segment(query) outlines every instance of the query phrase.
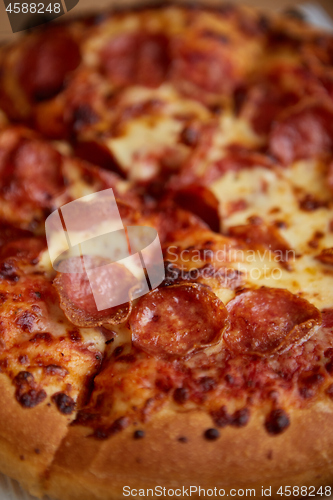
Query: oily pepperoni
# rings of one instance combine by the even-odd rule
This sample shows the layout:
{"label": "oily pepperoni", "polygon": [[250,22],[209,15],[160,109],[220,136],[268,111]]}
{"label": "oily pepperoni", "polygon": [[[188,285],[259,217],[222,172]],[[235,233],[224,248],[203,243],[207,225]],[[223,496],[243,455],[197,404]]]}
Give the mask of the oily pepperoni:
{"label": "oily pepperoni", "polygon": [[265,135],[269,133],[274,122],[278,115],[288,107],[296,104],[298,99],[295,93],[285,90],[277,85],[263,83],[255,86],[248,91],[244,99],[244,103],[240,111],[240,115],[250,121],[256,133]]}
{"label": "oily pepperoni", "polygon": [[0,192],[5,199],[18,203],[26,204],[29,203],[39,207],[45,208],[50,206],[52,198],[58,194],[64,186],[61,170],[62,163],[60,154],[48,144],[36,139],[28,139],[24,138],[19,142],[17,146],[10,154],[5,156],[0,168],[1,179],[0,180]]}
{"label": "oily pepperoni", "polygon": [[327,249],[323,249],[320,254],[316,257],[317,259],[318,260],[324,264],[333,266],[333,248],[325,248]]}
{"label": "oily pepperoni", "polygon": [[100,267],[110,263],[104,259],[93,256],[89,257],[85,256],[85,264],[91,268],[98,269],[98,275],[94,283],[98,288],[98,293],[102,296],[119,300],[120,305],[106,309],[98,310],[96,304],[88,276],[86,271],[82,272],[81,261],[79,257],[70,258],[65,262],[65,266],[61,268],[64,271],[71,271],[58,273],[53,283],[60,297],[60,306],[69,320],[78,327],[97,326],[108,323],[113,324],[119,324],[126,320],[131,310],[130,297],[130,292],[135,286],[137,282],[133,275],[122,264],[113,264],[112,268],[108,267]]}
{"label": "oily pepperoni", "polygon": [[229,234],[233,237],[241,239],[247,243],[253,248],[266,248],[278,254],[281,262],[286,262],[291,254],[291,248],[275,226],[267,225],[262,222],[249,224],[229,227]]}
{"label": "oily pepperoni", "polygon": [[227,345],[235,354],[255,354],[261,356],[270,355],[276,352],[282,352],[304,340],[313,332],[315,326],[321,324],[321,314],[312,304],[284,289],[279,289],[263,287],[259,289],[246,291],[228,303],[227,308],[229,315],[230,325],[224,336]]}
{"label": "oily pepperoni", "polygon": [[157,33],[135,32],[120,35],[110,41],[101,51],[101,64],[102,68],[114,84],[121,85],[137,84],[152,87],[156,87],[160,85],[166,77],[169,65],[168,40],[165,35]]}
{"label": "oily pepperoni", "polygon": [[133,344],[146,352],[155,356],[176,358],[186,356],[193,351],[204,348],[218,342],[227,324],[227,311],[222,302],[206,287],[196,284],[183,284],[154,290],[142,298],[135,308],[130,318]]}
{"label": "oily pepperoni", "polygon": [[102,143],[97,141],[85,141],[83,142],[77,142],[74,147],[75,155],[80,158],[84,160],[100,167],[104,169],[115,173],[119,175],[123,178],[125,177],[124,173],[116,159],[111,150]]}
{"label": "oily pepperoni", "polygon": [[239,79],[236,75],[231,56],[231,52],[229,47],[225,48],[219,41],[213,39],[208,43],[202,44],[202,38],[185,40],[180,39],[175,41],[174,46],[174,56],[172,74],[172,78],[176,85],[187,91],[187,82],[193,85],[198,89],[213,93],[222,93],[230,94],[236,87]]}
{"label": "oily pepperoni", "polygon": [[21,84],[29,97],[33,100],[38,101],[51,98],[57,94],[63,86],[66,75],[77,67],[80,61],[80,52],[77,44],[69,34],[65,30],[60,28],[46,31],[35,37],[22,53],[22,57],[18,69],[18,74]]}
{"label": "oily pepperoni", "polygon": [[35,264],[38,262],[40,254],[46,249],[46,241],[44,237],[28,237],[24,238],[20,238],[13,241],[10,241],[2,246],[0,250],[0,260],[9,259],[18,263],[18,266],[20,263],[27,264]]}
{"label": "oily pepperoni", "polygon": [[320,155],[332,153],[333,143],[333,113],[320,104],[308,106],[300,110],[295,110],[289,114],[274,127],[269,140],[269,146],[270,152],[278,158],[283,164],[289,164],[296,160],[315,157]]}
{"label": "oily pepperoni", "polygon": [[203,186],[191,185],[178,190],[174,196],[175,203],[180,206],[180,207],[193,213],[202,219],[213,231],[218,232],[220,231],[219,203],[213,192]]}

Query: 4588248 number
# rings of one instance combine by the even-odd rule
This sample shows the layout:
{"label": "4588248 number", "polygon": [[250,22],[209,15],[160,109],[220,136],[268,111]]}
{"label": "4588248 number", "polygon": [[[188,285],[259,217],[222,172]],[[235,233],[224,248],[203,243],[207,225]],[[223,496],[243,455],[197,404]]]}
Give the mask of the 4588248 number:
{"label": "4588248 number", "polygon": [[331,486],[324,486],[326,487],[320,486],[318,489],[314,486],[281,486],[277,492],[278,495],[285,496],[290,497],[288,496],[297,497],[302,496],[307,497],[324,496],[328,497],[332,495],[332,490]]}
{"label": "4588248 number", "polygon": [[17,13],[17,14],[21,13],[25,14],[26,13],[37,13],[44,14],[45,12],[59,14],[61,11],[61,3],[53,3],[55,4],[49,3],[47,6],[42,3],[8,3],[10,4],[6,7],[6,11],[10,13]]}

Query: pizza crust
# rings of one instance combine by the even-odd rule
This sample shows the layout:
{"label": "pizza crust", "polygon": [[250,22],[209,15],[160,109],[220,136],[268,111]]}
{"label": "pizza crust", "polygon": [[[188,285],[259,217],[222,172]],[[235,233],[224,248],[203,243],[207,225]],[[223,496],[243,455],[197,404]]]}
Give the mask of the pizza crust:
{"label": "pizza crust", "polygon": [[34,408],[28,409],[20,406],[15,397],[15,388],[6,375],[0,373],[0,392],[1,396],[0,415],[0,468],[1,472],[20,482],[30,493],[39,497],[43,494],[41,479],[53,459],[57,449],[67,433],[69,418],[61,414],[53,404],[49,406],[47,400]]}
{"label": "pizza crust", "polygon": [[[173,489],[194,486],[205,488],[224,488],[226,492],[232,488],[239,489],[254,488],[257,496],[261,496],[261,487],[267,488],[272,487],[272,498],[281,498],[276,493],[280,486],[312,486],[319,487],[330,483],[333,472],[333,436],[330,404],[324,404],[304,410],[290,410],[291,425],[285,432],[277,436],[270,436],[265,430],[263,412],[258,407],[246,427],[240,429],[227,427],[220,430],[220,437],[215,441],[204,440],[204,432],[213,426],[210,417],[202,412],[176,413],[161,413],[155,416],[152,421],[144,425],[145,437],[139,440],[133,439],[134,426],[104,442],[100,442],[88,437],[89,429],[77,426],[72,427],[55,456],[46,485],[46,490],[50,495],[65,500],[116,499],[124,498],[122,489],[125,485],[136,489],[160,486]],[[187,442],[179,442],[180,437],[187,437]]]}

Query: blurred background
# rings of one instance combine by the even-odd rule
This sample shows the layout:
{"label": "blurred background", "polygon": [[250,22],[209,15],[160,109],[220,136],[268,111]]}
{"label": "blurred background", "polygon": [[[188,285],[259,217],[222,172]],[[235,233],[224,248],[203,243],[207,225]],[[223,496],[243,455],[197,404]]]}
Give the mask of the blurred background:
{"label": "blurred background", "polygon": [[[315,4],[319,5],[333,18],[333,0],[319,0],[302,2],[301,0],[228,0],[228,3],[242,3],[268,10],[279,11],[302,4]],[[95,10],[106,8],[112,4],[117,3],[122,5],[133,2],[133,0],[79,0],[79,4],[68,14],[65,16],[71,16],[80,12],[97,11]],[[0,41],[13,38],[13,37],[18,35],[13,35],[10,26],[8,18],[5,9],[4,1],[0,0]],[[138,2],[143,4],[142,0]]]}

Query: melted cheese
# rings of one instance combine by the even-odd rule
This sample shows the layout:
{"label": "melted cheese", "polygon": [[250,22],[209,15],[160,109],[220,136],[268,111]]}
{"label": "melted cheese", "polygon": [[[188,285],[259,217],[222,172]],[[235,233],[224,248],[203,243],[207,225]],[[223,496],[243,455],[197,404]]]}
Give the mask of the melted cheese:
{"label": "melted cheese", "polygon": [[[276,255],[268,250],[263,255],[256,252],[245,252],[242,260],[236,267],[246,273],[248,284],[284,288],[301,295],[319,308],[332,307],[333,301],[333,270],[319,262],[315,257],[321,249],[333,246],[333,233],[329,231],[329,224],[333,219],[333,209],[329,205],[312,211],[305,211],[300,208],[300,201],[309,193],[324,204],[331,196],[325,183],[322,164],[314,161],[303,161],[294,164],[290,169],[269,170],[259,166],[253,169],[245,169],[239,172],[229,172],[213,184],[212,189],[220,202],[221,217],[225,228],[248,223],[248,217],[259,216],[268,224],[278,220],[284,222],[287,227],[279,230],[295,252],[290,261],[292,269],[288,271],[281,266]],[[228,205],[241,199],[247,203],[248,208],[229,214]],[[309,243],[317,231],[323,232],[323,237],[318,240],[318,248],[313,248]]]}

